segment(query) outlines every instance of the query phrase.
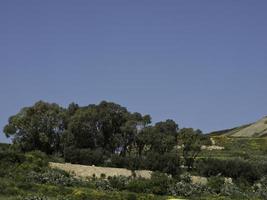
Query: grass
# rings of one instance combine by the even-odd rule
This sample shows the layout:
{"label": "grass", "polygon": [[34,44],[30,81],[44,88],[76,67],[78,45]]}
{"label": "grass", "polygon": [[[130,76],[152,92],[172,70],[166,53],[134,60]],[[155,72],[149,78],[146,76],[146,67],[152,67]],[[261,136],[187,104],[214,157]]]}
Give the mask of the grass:
{"label": "grass", "polygon": [[0,196],[0,200],[17,200],[17,197],[13,196],[14,197],[10,196],[12,197],[8,196]]}
{"label": "grass", "polygon": [[255,161],[263,161],[263,160],[267,161],[267,156],[266,158],[267,150],[267,137],[259,138],[241,138],[222,136],[215,136],[212,138],[216,141],[216,145],[225,147],[225,149],[221,150],[213,150],[211,151],[207,150],[203,150],[199,156],[199,158],[211,157],[212,158],[227,159],[239,157],[250,160]]}

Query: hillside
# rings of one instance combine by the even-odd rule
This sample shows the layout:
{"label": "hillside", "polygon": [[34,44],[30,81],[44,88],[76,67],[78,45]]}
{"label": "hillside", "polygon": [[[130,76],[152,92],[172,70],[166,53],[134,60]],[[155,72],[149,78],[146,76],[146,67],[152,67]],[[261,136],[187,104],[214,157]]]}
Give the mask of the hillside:
{"label": "hillside", "polygon": [[263,137],[267,136],[267,116],[259,120],[254,123],[249,124],[234,128],[225,130],[217,131],[210,133],[211,136],[221,136],[240,137]]}

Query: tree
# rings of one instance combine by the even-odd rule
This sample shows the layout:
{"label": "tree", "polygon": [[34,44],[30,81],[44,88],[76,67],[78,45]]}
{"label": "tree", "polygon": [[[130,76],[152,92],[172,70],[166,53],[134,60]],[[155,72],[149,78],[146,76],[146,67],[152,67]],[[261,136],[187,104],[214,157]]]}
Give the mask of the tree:
{"label": "tree", "polygon": [[104,136],[102,130],[102,125],[100,122],[99,115],[97,111],[96,107],[92,106],[88,107],[81,108],[75,112],[75,114],[70,118],[66,139],[67,146],[73,145],[76,148],[89,148],[94,149],[98,147],[102,147],[104,143]]}
{"label": "tree", "polygon": [[206,140],[203,140],[204,136],[205,137],[200,130],[195,130],[191,128],[184,128],[179,131],[178,139],[179,144],[182,148],[183,153],[183,157],[185,161],[185,165],[187,166],[188,170],[192,170],[193,166],[194,168],[194,163],[196,158],[201,151],[202,142]]}
{"label": "tree", "polygon": [[155,123],[155,126],[151,127],[152,130],[150,130],[149,145],[151,146],[151,150],[162,154],[169,152],[174,149],[174,147],[176,144],[176,140],[178,128],[178,125],[172,120],[165,120],[167,121]]}
{"label": "tree", "polygon": [[[83,107],[78,108],[74,105],[71,106],[76,109],[73,115],[70,119],[66,138],[68,146],[73,145],[77,148],[88,148],[93,149],[101,147],[107,152],[112,153],[119,152],[123,156],[125,156],[127,151],[130,152],[133,147],[135,143],[138,132],[138,124],[145,124],[149,123],[149,119],[148,115],[143,117],[140,113],[131,113],[125,108],[117,104],[110,102],[103,101],[98,105],[91,105]],[[69,107],[68,113],[70,109]]]}
{"label": "tree", "polygon": [[168,119],[168,120],[156,123],[155,125],[155,129],[164,134],[169,135],[177,136],[178,127],[178,123],[177,125],[176,122],[170,119]]}
{"label": "tree", "polygon": [[48,154],[50,154],[58,152],[62,152],[62,145],[61,140],[62,134],[65,130],[64,125],[64,109],[58,105],[54,103],[50,104],[42,101],[39,101],[31,107],[26,107],[22,109],[19,113],[9,118],[8,123],[4,128],[4,132],[8,138],[12,135],[14,143],[18,145],[23,151],[40,150]]}

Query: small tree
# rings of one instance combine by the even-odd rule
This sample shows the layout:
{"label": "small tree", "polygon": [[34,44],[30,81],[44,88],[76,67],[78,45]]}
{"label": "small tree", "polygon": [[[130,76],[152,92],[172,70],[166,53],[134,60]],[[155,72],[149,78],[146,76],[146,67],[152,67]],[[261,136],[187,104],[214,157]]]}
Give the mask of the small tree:
{"label": "small tree", "polygon": [[179,133],[178,137],[179,143],[182,147],[183,157],[185,161],[185,165],[187,166],[188,170],[192,170],[193,166],[194,168],[194,163],[196,158],[201,151],[202,142],[205,141],[203,138],[208,136],[204,136],[200,130],[195,130],[191,128],[184,128],[179,131]]}

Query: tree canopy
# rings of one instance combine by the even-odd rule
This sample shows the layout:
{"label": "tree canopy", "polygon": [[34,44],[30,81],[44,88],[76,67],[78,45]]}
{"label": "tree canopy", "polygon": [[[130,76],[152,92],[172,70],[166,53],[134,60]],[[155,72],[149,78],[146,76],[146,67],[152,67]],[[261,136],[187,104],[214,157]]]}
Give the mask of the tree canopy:
{"label": "tree canopy", "polygon": [[104,163],[110,161],[122,165],[128,164],[135,168],[145,168],[164,171],[168,173],[178,173],[181,159],[177,148],[178,144],[182,146],[182,156],[188,169],[192,168],[196,157],[200,151],[203,138],[207,138],[199,130],[187,129],[180,129],[177,123],[170,119],[153,124],[151,124],[151,117],[137,112],[130,112],[124,107],[116,103],[103,101],[98,104],[91,104],[87,106],[80,106],[75,103],[71,103],[66,109],[57,104],[40,101],[31,106],[23,108],[20,112],[9,118],[8,123],[4,128],[4,133],[9,137],[13,137],[13,142],[23,151],[40,150],[48,154],[55,154],[62,155],[67,161],[72,162],[89,164]]}

